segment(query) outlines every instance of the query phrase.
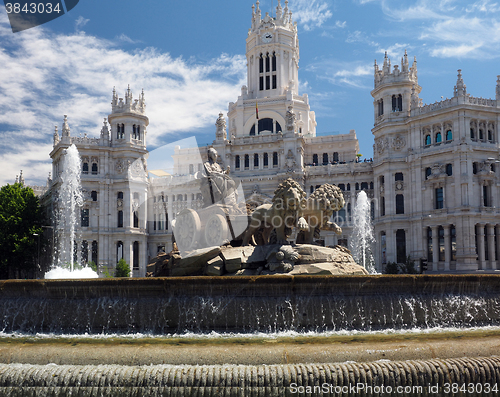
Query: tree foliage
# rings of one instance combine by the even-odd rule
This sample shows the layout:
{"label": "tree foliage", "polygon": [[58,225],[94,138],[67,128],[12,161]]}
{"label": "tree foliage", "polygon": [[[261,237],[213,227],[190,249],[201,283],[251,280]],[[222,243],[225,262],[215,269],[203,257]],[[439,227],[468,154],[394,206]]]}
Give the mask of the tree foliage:
{"label": "tree foliage", "polygon": [[120,259],[116,267],[115,272],[115,277],[130,277],[130,267],[123,258],[121,259]]}
{"label": "tree foliage", "polygon": [[38,244],[42,242],[41,238],[42,230],[42,213],[38,199],[31,188],[25,187],[19,183],[4,185],[0,190],[0,278],[4,279],[11,277],[33,277],[37,268],[37,256]]}

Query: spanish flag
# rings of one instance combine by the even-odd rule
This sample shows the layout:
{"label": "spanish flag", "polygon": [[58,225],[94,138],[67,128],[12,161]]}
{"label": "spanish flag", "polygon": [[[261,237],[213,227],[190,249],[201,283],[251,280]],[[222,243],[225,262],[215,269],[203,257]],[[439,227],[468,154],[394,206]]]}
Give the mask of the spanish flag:
{"label": "spanish flag", "polygon": [[259,119],[258,110],[258,103],[256,100],[256,119],[258,120]]}

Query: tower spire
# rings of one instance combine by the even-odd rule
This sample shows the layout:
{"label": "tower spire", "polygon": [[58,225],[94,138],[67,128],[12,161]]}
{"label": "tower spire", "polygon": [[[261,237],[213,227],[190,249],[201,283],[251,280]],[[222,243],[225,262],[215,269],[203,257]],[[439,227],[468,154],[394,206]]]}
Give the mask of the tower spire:
{"label": "tower spire", "polygon": [[463,96],[467,94],[466,90],[466,86],[464,83],[461,72],[461,69],[458,69],[457,82],[456,86],[454,88],[454,96]]}
{"label": "tower spire", "polygon": [[69,137],[70,135],[70,129],[67,118],[67,115],[64,115],[63,125],[62,132],[62,136],[65,137]]}

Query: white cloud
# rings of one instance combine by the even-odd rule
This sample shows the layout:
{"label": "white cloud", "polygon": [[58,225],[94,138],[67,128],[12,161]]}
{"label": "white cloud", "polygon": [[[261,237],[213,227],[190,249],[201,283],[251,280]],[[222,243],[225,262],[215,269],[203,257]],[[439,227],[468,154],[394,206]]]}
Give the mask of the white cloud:
{"label": "white cloud", "polygon": [[325,21],[332,17],[332,13],[329,9],[327,2],[320,0],[296,0],[291,3],[290,8],[294,10],[293,17],[298,23],[302,24],[306,31],[322,26]]}
{"label": "white cloud", "polygon": [[335,27],[339,28],[343,28],[342,29],[346,27],[347,26],[347,22],[346,21],[342,21],[342,22],[338,20],[335,23]]}
{"label": "white cloud", "polygon": [[323,79],[335,85],[352,87],[357,88],[370,89],[367,78],[365,77],[373,75],[373,71],[372,67],[363,62],[341,62],[331,59],[327,60],[319,61],[306,67],[307,72],[308,71],[314,72],[318,78]]}
{"label": "white cloud", "polygon": [[[500,54],[500,7],[498,3],[487,0],[478,0],[472,3],[464,0],[415,0],[403,3],[395,0],[359,0],[359,4],[374,3],[379,3],[384,14],[390,18],[402,23],[400,34],[406,35],[408,40],[417,37],[422,41],[422,45],[432,56],[446,58],[454,57],[459,58],[467,57],[471,58],[484,57],[488,59],[497,58]],[[352,34],[350,40],[359,42],[363,38]],[[388,35],[385,31],[381,36]]]}
{"label": "white cloud", "polygon": [[75,24],[76,30],[78,31],[83,27],[89,22],[89,19],[86,19],[82,16],[80,16],[76,19]]}
{"label": "white cloud", "polygon": [[12,34],[5,15],[0,15],[0,63],[2,67],[2,77],[0,81],[0,132],[2,139],[0,150],[0,162],[3,171],[0,177],[0,184],[12,183],[22,167],[27,181],[33,178],[42,183],[51,167],[48,157],[51,147],[54,125],[58,124],[60,130],[64,113],[68,115],[72,136],[86,133],[90,136],[98,136],[104,118],[109,114],[112,89],[114,85],[121,97],[129,83],[136,99],[144,87],[149,121],[147,140],[150,147],[165,141],[167,135],[190,132],[213,124],[220,110],[227,108],[227,103],[238,95],[240,86],[245,83],[245,57],[224,54],[204,64],[192,59],[173,58],[168,54],[149,48],[128,52],[119,49],[111,42],[79,32],[72,35],[61,35],[52,33],[42,27],[28,30],[20,34]]}

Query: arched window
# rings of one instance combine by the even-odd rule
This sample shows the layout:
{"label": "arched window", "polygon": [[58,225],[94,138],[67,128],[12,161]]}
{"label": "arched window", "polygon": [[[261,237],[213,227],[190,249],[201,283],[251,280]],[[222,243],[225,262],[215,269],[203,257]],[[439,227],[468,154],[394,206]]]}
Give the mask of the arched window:
{"label": "arched window", "polygon": [[491,130],[489,128],[488,130],[488,141],[493,141],[493,134]]}
{"label": "arched window", "polygon": [[245,169],[248,169],[249,167],[249,156],[250,155],[246,154],[244,160],[244,165]]}
{"label": "arched window", "polygon": [[480,127],[479,132],[479,140],[483,140],[484,138],[483,128],[482,130]]}
{"label": "arched window", "polygon": [[310,189],[310,193],[313,193],[314,192],[314,188],[311,184]]}
{"label": "arched window", "polygon": [[402,96],[400,93],[398,96],[398,110],[401,111],[402,111]]}
{"label": "arched window", "polygon": [[395,173],[395,181],[403,181],[404,179],[403,173],[399,172],[397,173]]}
{"label": "arched window", "polygon": [[98,173],[98,167],[97,163],[92,163],[92,173],[93,175],[97,175]]}
{"label": "arched window", "polygon": [[317,165],[318,163],[318,156],[317,154],[313,154],[313,165]]}
{"label": "arched window", "polygon": [[425,136],[425,145],[427,146],[431,145],[431,138],[430,134],[429,134]]}
{"label": "arched window", "polygon": [[450,163],[446,165],[446,173],[448,176],[452,176],[453,172],[453,168],[451,163]]}
{"label": "arched window", "polygon": [[[261,132],[268,131],[272,132],[272,133],[276,132],[281,132],[282,128],[279,122],[274,120],[270,118],[266,118],[262,119],[259,119],[258,124],[258,129],[257,133],[260,134]],[[255,123],[251,129],[249,135],[254,136],[252,135],[256,135],[255,127]],[[276,131],[274,131],[274,124],[276,127]]]}
{"label": "arched window", "polygon": [[272,71],[276,71],[276,56],[275,52],[273,52],[272,61]]}
{"label": "arched window", "polygon": [[263,61],[263,54],[260,54],[259,61],[259,73],[263,73],[264,72]]}
{"label": "arched window", "polygon": [[270,70],[270,58],[269,53],[266,53],[265,61],[266,67],[266,72],[269,72]]}
{"label": "arched window", "polygon": [[268,154],[267,152],[265,153],[264,154],[263,165],[264,167],[268,167],[268,161],[269,163]]}
{"label": "arched window", "polygon": [[370,182],[370,189],[373,190],[374,189],[374,185],[373,182]]}
{"label": "arched window", "polygon": [[117,193],[117,199],[123,199],[123,191],[122,193],[121,191]]}
{"label": "arched window", "polygon": [[404,214],[404,196],[401,194],[397,194],[396,197],[396,214]]}
{"label": "arched window", "polygon": [[361,190],[369,189],[368,188],[368,183],[366,182],[362,182],[361,185]]}
{"label": "arched window", "polygon": [[139,228],[139,218],[138,211],[134,211],[133,214],[133,227],[135,228]]}
{"label": "arched window", "polygon": [[256,152],[254,155],[254,168],[258,168],[259,166],[259,156]]}
{"label": "arched window", "polygon": [[273,167],[278,167],[278,154],[277,152],[273,152]]}
{"label": "arched window", "polygon": [[349,182],[347,185],[347,186],[346,190],[349,191],[351,190],[351,186]]}
{"label": "arched window", "polygon": [[324,165],[328,164],[328,153],[323,153],[323,165]]}
{"label": "arched window", "polygon": [[441,143],[442,141],[442,136],[441,132],[437,132],[435,136],[435,142],[437,143]]}
{"label": "arched window", "polygon": [[380,99],[378,103],[378,116],[382,116],[384,112],[384,106],[383,99]]}
{"label": "arched window", "polygon": [[139,270],[139,243],[138,241],[134,241],[133,246],[133,269],[135,270]]}
{"label": "arched window", "polygon": [[355,183],[355,190],[358,191],[359,189],[359,183]]}
{"label": "arched window", "polygon": [[380,202],[380,216],[385,216],[385,198],[386,197],[382,196]]}
{"label": "arched window", "polygon": [[89,166],[87,162],[84,162],[82,165],[82,173],[84,174],[88,174],[89,170]]}
{"label": "arched window", "polygon": [[345,184],[341,183],[342,184],[338,184],[338,186],[341,191],[345,191]]}
{"label": "arched window", "polygon": [[117,258],[116,262],[117,262],[121,259],[123,259],[124,251],[123,243],[122,241],[118,241],[117,244]]}
{"label": "arched window", "polygon": [[451,141],[452,139],[452,135],[453,135],[451,130],[447,130],[446,133],[446,141]]}
{"label": "arched window", "polygon": [[133,130],[132,137],[133,139],[140,140],[140,126],[135,124],[133,126]]}
{"label": "arched window", "polygon": [[92,201],[96,202],[97,200],[97,190],[96,192],[95,190],[91,192],[91,195]]}
{"label": "arched window", "polygon": [[430,177],[432,173],[432,169],[429,167],[428,166],[425,170],[425,178],[426,180]]}
{"label": "arched window", "polygon": [[123,123],[121,124],[117,124],[117,139],[123,139],[124,137],[125,128]]}
{"label": "arched window", "polygon": [[235,167],[236,169],[240,169],[240,157],[241,156],[237,155],[235,157]]}
{"label": "arched window", "polygon": [[334,163],[339,161],[339,154],[338,152],[334,152],[333,155],[333,161]]}

